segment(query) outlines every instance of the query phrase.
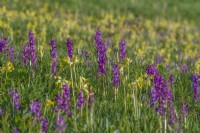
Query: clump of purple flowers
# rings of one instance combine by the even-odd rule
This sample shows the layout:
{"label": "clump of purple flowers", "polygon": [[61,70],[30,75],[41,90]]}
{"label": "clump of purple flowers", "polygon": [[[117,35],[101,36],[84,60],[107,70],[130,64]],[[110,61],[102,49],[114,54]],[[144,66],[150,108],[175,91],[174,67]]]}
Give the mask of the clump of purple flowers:
{"label": "clump of purple flowers", "polygon": [[83,94],[83,92],[81,90],[78,94],[78,97],[76,101],[76,106],[79,107],[77,108],[81,110],[82,106],[85,104],[85,100]]}
{"label": "clump of purple flowers", "polygon": [[73,51],[72,44],[73,44],[70,38],[67,38],[66,47],[67,45],[68,52],[68,56],[71,60],[73,56]]}
{"label": "clump of purple flowers", "polygon": [[106,53],[107,49],[106,49],[105,45],[102,40],[102,34],[100,29],[97,29],[96,31],[96,35],[95,33],[94,37],[96,44],[98,59],[98,70],[101,74],[105,75],[106,73],[106,64],[107,60],[106,57]]}
{"label": "clump of purple flowers", "polygon": [[51,39],[50,43],[51,47],[51,52],[50,50],[51,54],[52,62],[51,70],[54,76],[56,75],[56,71],[57,61],[57,55],[56,44],[55,40]]}
{"label": "clump of purple flowers", "polygon": [[193,89],[194,97],[194,101],[197,102],[198,100],[199,91],[198,86],[199,86],[198,81],[198,76],[199,75],[195,74],[193,75],[192,75]]}
{"label": "clump of purple flowers", "polygon": [[157,113],[158,111],[160,115],[166,114],[165,113],[167,109],[167,106],[173,103],[173,93],[172,95],[171,91],[168,86],[168,82],[160,75],[155,65],[149,65],[146,69],[146,73],[151,76],[153,76],[153,81],[154,85],[155,86],[151,87],[150,93],[151,101],[151,107],[154,107],[157,102],[158,104],[157,108],[156,106],[155,109]]}
{"label": "clump of purple flowers", "polygon": [[30,109],[32,113],[36,116],[37,121],[38,121],[42,120],[41,107],[41,102],[33,101],[31,101],[30,105]]}
{"label": "clump of purple flowers", "polygon": [[30,65],[35,64],[33,65],[37,66],[37,57],[35,47],[35,38],[33,33],[31,32],[29,32],[29,43],[25,45],[24,44],[22,56],[23,60],[23,63],[26,64],[28,60],[29,62],[30,60]]}
{"label": "clump of purple flowers", "polygon": [[113,77],[112,80],[113,84],[116,88],[119,87],[120,81],[119,77],[120,75],[119,69],[117,64],[114,64],[111,60],[112,69],[113,73]]}
{"label": "clump of purple flowers", "polygon": [[126,50],[126,42],[123,38],[119,44],[120,52],[120,59],[125,59],[123,58],[127,57]]}
{"label": "clump of purple flowers", "polygon": [[[70,95],[69,86],[67,84],[63,84],[62,89],[62,93],[58,93],[58,94],[56,98],[56,103],[57,103],[59,108],[64,111],[69,115],[67,116],[71,116],[70,105],[69,107],[70,103]],[[60,109],[56,108],[55,108],[56,112]]]}
{"label": "clump of purple flowers", "polygon": [[6,45],[8,42],[7,38],[3,38],[5,39],[0,39],[0,53],[2,53],[3,52],[5,47],[6,47]]}
{"label": "clump of purple flowers", "polygon": [[13,104],[15,108],[15,109],[19,110],[20,106],[20,98],[17,90],[13,89],[11,89],[10,88],[9,93],[12,98]]}
{"label": "clump of purple flowers", "polygon": [[29,39],[30,53],[30,59],[31,63],[34,63],[32,64],[37,65],[37,59],[35,47],[35,38],[33,33],[31,32],[29,32]]}

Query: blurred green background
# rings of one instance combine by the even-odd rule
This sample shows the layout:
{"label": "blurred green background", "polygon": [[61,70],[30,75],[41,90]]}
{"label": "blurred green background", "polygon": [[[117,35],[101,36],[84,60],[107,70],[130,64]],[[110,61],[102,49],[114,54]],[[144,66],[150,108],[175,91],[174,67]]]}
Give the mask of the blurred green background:
{"label": "blurred green background", "polygon": [[60,12],[58,11],[75,12],[81,14],[94,16],[95,17],[100,17],[100,12],[102,12],[106,13],[111,12],[115,14],[115,15],[119,15],[129,13],[133,13],[136,17],[138,16],[147,18],[151,18],[153,19],[159,17],[163,17],[167,19],[176,20],[185,20],[200,24],[200,0],[26,0],[1,0],[1,5],[8,5],[6,6],[13,9],[17,9],[19,11],[32,10],[36,10],[36,8],[39,13],[40,11],[40,7],[44,5],[46,3],[51,3],[48,7],[49,12],[50,11],[55,11]]}

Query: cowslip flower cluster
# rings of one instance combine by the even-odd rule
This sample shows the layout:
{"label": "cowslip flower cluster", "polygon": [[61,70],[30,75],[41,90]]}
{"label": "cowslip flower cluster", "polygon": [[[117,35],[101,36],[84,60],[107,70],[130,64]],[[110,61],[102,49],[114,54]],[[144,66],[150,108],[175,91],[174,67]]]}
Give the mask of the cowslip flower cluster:
{"label": "cowslip flower cluster", "polygon": [[26,64],[28,60],[29,62],[30,60],[30,65],[32,65],[32,64],[36,66],[37,66],[37,57],[35,47],[35,38],[33,33],[31,32],[29,32],[29,43],[25,45],[24,44],[22,56],[23,60],[23,63]]}
{"label": "cowslip flower cluster", "polygon": [[58,107],[55,108],[55,111],[58,112],[59,110],[60,109],[66,112],[68,116],[71,116],[71,113],[69,105],[70,105],[70,92],[69,87],[65,82],[62,87],[62,93],[58,93],[58,94],[55,100],[58,106]]}
{"label": "cowslip flower cluster", "polygon": [[155,107],[156,112],[159,112],[160,116],[161,115],[165,114],[168,105],[173,104],[173,96],[171,92],[171,91],[168,86],[168,82],[160,75],[155,65],[153,64],[154,65],[149,65],[146,69],[146,73],[151,76],[153,76],[153,81],[154,85],[155,86],[151,87],[150,93],[151,101],[150,106],[153,107],[154,107],[157,102],[159,106]]}
{"label": "cowslip flower cluster", "polygon": [[113,73],[113,77],[112,80],[113,84],[115,87],[119,87],[120,81],[119,77],[120,75],[119,69],[117,64],[114,64],[111,60],[112,69]]}
{"label": "cowslip flower cluster", "polygon": [[123,38],[119,44],[120,54],[120,59],[125,59],[123,58],[127,57],[126,50],[126,42]]}
{"label": "cowslip flower cluster", "polygon": [[102,40],[102,34],[100,29],[97,29],[96,31],[96,35],[95,33],[94,37],[96,44],[98,59],[98,70],[101,74],[105,75],[106,73],[106,61],[107,63],[106,53],[107,49],[106,49],[105,45]]}
{"label": "cowslip flower cluster", "polygon": [[13,89],[10,89],[9,92],[10,96],[12,97],[13,105],[15,108],[15,109],[19,110],[20,106],[20,98],[17,90]]}
{"label": "cowslip flower cluster", "polygon": [[199,91],[198,86],[199,88],[198,80],[198,76],[199,75],[196,74],[192,75],[193,88],[192,88],[194,95],[194,101],[197,102],[198,100]]}
{"label": "cowslip flower cluster", "polygon": [[52,62],[51,70],[53,75],[55,76],[56,74],[57,58],[57,55],[56,44],[55,40],[51,39],[50,43],[51,47],[51,52],[50,50],[51,54]]}
{"label": "cowslip flower cluster", "polygon": [[8,42],[7,38],[3,38],[5,39],[0,39],[0,53],[2,53],[3,52],[5,47],[6,47],[6,45]]}
{"label": "cowslip flower cluster", "polygon": [[41,107],[41,102],[35,101],[31,101],[30,105],[30,109],[32,113],[36,116],[37,121],[38,121],[42,120]]}
{"label": "cowslip flower cluster", "polygon": [[14,67],[12,63],[9,61],[7,61],[6,64],[3,64],[1,69],[2,73],[6,73],[4,72],[10,73],[14,71]]}
{"label": "cowslip flower cluster", "polygon": [[73,56],[73,51],[72,44],[73,44],[70,38],[67,38],[66,47],[67,45],[68,52],[68,56],[71,60]]}
{"label": "cowslip flower cluster", "polygon": [[78,94],[78,97],[76,101],[76,105],[78,108],[78,109],[82,110],[81,109],[85,103],[85,98],[84,100],[83,92],[81,90]]}

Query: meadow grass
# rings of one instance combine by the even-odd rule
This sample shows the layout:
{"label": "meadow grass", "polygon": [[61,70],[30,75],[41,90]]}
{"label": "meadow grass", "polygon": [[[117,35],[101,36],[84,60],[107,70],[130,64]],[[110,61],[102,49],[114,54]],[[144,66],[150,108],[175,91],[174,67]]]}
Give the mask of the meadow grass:
{"label": "meadow grass", "polygon": [[[4,52],[0,52],[0,107],[2,110],[0,117],[0,132],[13,132],[16,128],[21,132],[41,132],[42,126],[42,122],[37,120],[35,115],[31,111],[30,106],[31,100],[41,102],[41,111],[42,117],[48,119],[48,125],[47,132],[58,132],[56,121],[59,115],[62,115],[67,126],[64,132],[171,132],[199,132],[199,118],[200,103],[194,101],[194,95],[192,90],[193,84],[191,80],[191,74],[199,74],[200,69],[199,48],[200,41],[199,37],[200,33],[198,16],[200,13],[198,9],[200,2],[193,0],[189,1],[157,0],[152,1],[148,0],[141,1],[137,0],[117,1],[113,0],[107,1],[106,0],[98,1],[87,0],[83,1],[77,0],[71,1],[57,0],[59,1],[47,0],[42,1],[36,0],[32,1],[8,0],[0,2],[0,38],[8,37],[8,43]],[[151,98],[150,89],[154,85],[152,81],[153,77],[146,74],[146,67],[150,64],[155,64],[160,74],[167,82],[170,75],[174,75],[174,85],[168,85],[173,95],[173,105],[175,109],[174,124],[169,124],[169,111],[167,109],[166,118],[155,111],[154,107],[150,107]],[[98,55],[94,37],[97,28],[101,29],[103,41],[107,48],[106,54],[107,62],[105,66],[107,72],[104,76],[98,73]],[[35,47],[38,58],[37,61],[38,66],[32,70],[33,64],[24,64],[22,54],[24,45],[30,43],[28,34],[30,31],[34,33],[35,39]],[[62,84],[68,84],[70,91],[70,101],[69,108],[72,114],[69,116],[62,110],[55,114],[56,100],[57,94],[62,92]],[[51,48],[50,43],[51,38],[55,39],[58,53],[56,75],[52,75],[51,66],[53,60],[50,53]],[[120,75],[120,86],[116,88],[113,84],[112,79],[113,75],[112,70],[111,61],[118,64]],[[18,91],[20,99],[20,110],[15,109],[12,98],[9,94],[10,87]],[[121,61],[120,56],[119,43],[122,39],[126,39],[126,46],[127,57]],[[69,36],[73,43],[73,58],[69,60],[66,44],[66,40]],[[7,46],[13,46],[15,50],[15,56],[14,60],[4,57]],[[80,90],[83,92],[85,103],[81,109],[77,108],[76,104]],[[185,101],[189,107],[188,115],[184,115],[181,107]],[[90,90],[94,91],[94,99],[91,106],[89,102]],[[87,60],[85,56],[85,50],[90,54]],[[167,121],[167,126],[165,129],[165,118]]]}

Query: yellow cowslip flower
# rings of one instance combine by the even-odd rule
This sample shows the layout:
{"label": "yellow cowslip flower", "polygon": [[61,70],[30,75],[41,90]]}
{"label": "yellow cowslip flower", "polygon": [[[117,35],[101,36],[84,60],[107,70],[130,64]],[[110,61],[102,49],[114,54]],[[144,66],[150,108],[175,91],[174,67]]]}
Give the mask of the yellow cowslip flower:
{"label": "yellow cowslip flower", "polygon": [[128,65],[133,61],[131,59],[127,57],[126,60]]}
{"label": "yellow cowslip flower", "polygon": [[81,76],[80,77],[80,82],[82,83],[86,83],[87,81],[87,79]]}
{"label": "yellow cowslip flower", "polygon": [[143,87],[143,78],[141,77],[140,76],[137,80],[137,84],[140,89]]}
{"label": "yellow cowslip flower", "polygon": [[81,59],[77,56],[75,56],[74,64],[75,62],[75,64],[81,62]]}
{"label": "yellow cowslip flower", "polygon": [[65,82],[68,86],[72,85],[72,82],[64,79],[63,82],[64,84]]}
{"label": "yellow cowslip flower", "polygon": [[130,94],[127,93],[126,97],[128,98],[126,99],[130,98]]}
{"label": "yellow cowslip flower", "polygon": [[122,73],[123,75],[124,71],[124,65],[120,65],[120,70],[119,68],[120,73]]}
{"label": "yellow cowslip flower", "polygon": [[139,48],[137,51],[137,56],[140,58],[144,57],[144,50],[143,50]]}
{"label": "yellow cowslip flower", "polygon": [[131,87],[131,84],[130,83],[126,86]]}
{"label": "yellow cowslip flower", "polygon": [[71,65],[73,65],[73,60],[72,62],[68,56],[66,61],[68,65],[69,64],[71,68]]}
{"label": "yellow cowslip flower", "polygon": [[10,73],[14,71],[14,67],[12,63],[9,61],[8,62],[7,61],[5,65],[4,63],[1,69],[2,73],[6,72]]}
{"label": "yellow cowslip flower", "polygon": [[196,73],[199,73],[200,69],[200,59],[198,59],[198,60],[195,64],[195,69]]}
{"label": "yellow cowslip flower", "polygon": [[50,100],[47,100],[46,103],[45,107],[46,106],[47,107],[55,104],[56,103]]}

